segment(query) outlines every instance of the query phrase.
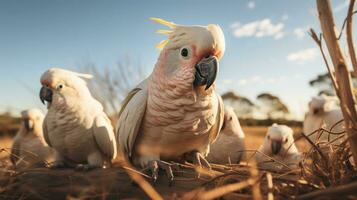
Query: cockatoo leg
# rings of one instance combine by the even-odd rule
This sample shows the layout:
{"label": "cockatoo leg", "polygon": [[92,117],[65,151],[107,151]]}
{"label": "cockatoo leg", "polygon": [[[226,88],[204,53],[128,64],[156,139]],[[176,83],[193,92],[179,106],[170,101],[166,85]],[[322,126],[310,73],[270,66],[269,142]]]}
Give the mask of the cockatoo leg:
{"label": "cockatoo leg", "polygon": [[77,166],[76,164],[75,170],[80,171],[88,171],[94,169],[101,168],[101,166],[96,166],[88,164],[78,164]]}
{"label": "cockatoo leg", "polygon": [[65,161],[65,160],[61,154],[59,154],[56,150],[54,154],[55,160],[55,161],[47,166],[51,169],[61,169],[65,168],[70,167]]}
{"label": "cockatoo leg", "polygon": [[173,186],[172,185],[174,181],[174,177],[172,169],[172,166],[173,164],[160,160],[153,160],[148,163],[148,167],[144,170],[146,171],[150,171],[153,182],[155,184],[158,178],[159,174],[159,170],[162,169],[166,172],[166,175],[169,181],[169,186]]}
{"label": "cockatoo leg", "polygon": [[95,153],[90,154],[87,159],[88,164],[79,164],[74,168],[77,170],[82,171],[86,171],[94,169],[101,168],[103,167],[103,162],[104,164],[103,158],[100,152],[93,152]]}
{"label": "cockatoo leg", "polygon": [[[201,153],[197,151],[192,151],[188,153],[187,153],[184,155],[186,160],[193,163],[193,164],[197,166],[206,168],[210,170],[211,170],[211,165],[209,163]],[[198,172],[198,177],[199,179],[200,175]]]}

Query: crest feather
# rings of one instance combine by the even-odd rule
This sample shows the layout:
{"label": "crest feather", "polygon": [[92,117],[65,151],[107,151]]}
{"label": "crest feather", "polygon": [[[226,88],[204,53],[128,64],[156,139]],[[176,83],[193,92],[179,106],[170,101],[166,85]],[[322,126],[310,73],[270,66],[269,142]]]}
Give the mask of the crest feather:
{"label": "crest feather", "polygon": [[156,33],[161,34],[168,35],[172,33],[174,31],[170,30],[157,30]]}
{"label": "crest feather", "polygon": [[150,20],[151,20],[160,24],[166,25],[167,26],[171,28],[176,28],[176,24],[172,22],[169,22],[160,18],[151,17]]}
{"label": "crest feather", "polygon": [[92,79],[93,77],[93,75],[89,74],[80,73],[76,72],[72,72],[73,74],[81,78],[88,79]]}
{"label": "crest feather", "polygon": [[158,44],[156,46],[157,49],[162,50],[168,42],[168,40],[163,40]]}
{"label": "crest feather", "polygon": [[[172,29],[176,28],[178,26],[175,23],[171,22],[169,22],[160,18],[157,18],[153,17],[149,19],[157,23],[167,26]],[[157,43],[156,48],[162,50],[168,42],[168,40],[162,40],[158,45]],[[169,35],[174,31],[172,30],[157,30],[156,33],[160,34]]]}

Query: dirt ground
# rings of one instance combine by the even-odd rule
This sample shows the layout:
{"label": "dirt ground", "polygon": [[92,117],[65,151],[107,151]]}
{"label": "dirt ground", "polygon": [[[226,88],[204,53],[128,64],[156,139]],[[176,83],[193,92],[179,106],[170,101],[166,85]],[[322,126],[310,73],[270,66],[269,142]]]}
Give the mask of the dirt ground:
{"label": "dirt ground", "polygon": [[[57,170],[52,170],[44,168],[39,168],[23,171],[14,171],[8,167],[10,163],[7,158],[9,154],[7,150],[11,147],[11,139],[7,138],[3,138],[0,142],[0,148],[4,149],[0,154],[2,172],[0,172],[0,199],[83,199],[148,199],[147,195],[137,186],[133,182],[124,170],[116,167],[108,169],[99,169],[86,172],[78,172],[71,169]],[[203,176],[199,179],[196,178],[196,173],[192,170],[187,170],[175,173],[176,178],[174,185],[170,187],[165,175],[160,177],[154,188],[166,199],[173,199],[202,185],[205,181],[210,180]],[[266,131],[267,127],[243,127],[246,134],[246,147],[250,150],[255,150],[262,144]],[[302,140],[297,142],[298,148],[301,150],[307,146]],[[300,132],[300,128],[294,128],[296,135]]]}

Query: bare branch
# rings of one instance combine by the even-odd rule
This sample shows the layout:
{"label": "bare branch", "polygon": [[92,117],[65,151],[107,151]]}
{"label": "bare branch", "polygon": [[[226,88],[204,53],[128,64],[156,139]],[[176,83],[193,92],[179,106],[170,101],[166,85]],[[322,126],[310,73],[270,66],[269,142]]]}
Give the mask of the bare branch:
{"label": "bare branch", "polygon": [[320,51],[322,55],[326,66],[330,75],[332,83],[335,89],[337,96],[340,96],[338,92],[338,87],[335,76],[328,62],[322,46],[322,34],[318,35],[320,36],[318,38],[317,35],[315,31],[311,28],[310,31],[310,35],[319,47]]}
{"label": "bare branch", "polygon": [[[334,19],[332,12],[331,4],[330,0],[317,0],[317,8],[318,10],[321,28],[326,45],[331,59],[335,69],[336,75],[337,89],[336,93],[339,93],[339,97],[341,102],[341,108],[345,121],[345,125],[346,131],[349,137],[349,141],[354,160],[357,160],[357,139],[356,141],[357,133],[357,114],[355,104],[355,98],[353,94],[353,89],[351,77],[350,73],[349,73],[346,60],[338,41]],[[353,6],[349,11],[349,16],[352,17],[352,12]]]}
{"label": "bare branch", "polygon": [[352,63],[355,75],[357,78],[357,63],[355,51],[353,40],[352,29],[352,24],[353,16],[352,18],[354,5],[355,4],[355,0],[351,0],[349,6],[347,19],[346,36],[347,43],[350,56],[351,62]]}
{"label": "bare branch", "polygon": [[95,78],[88,83],[88,85],[93,95],[97,100],[101,102],[105,111],[110,115],[113,120],[116,120],[119,111],[121,106],[121,103],[129,92],[132,89],[142,80],[145,78],[143,71],[139,65],[133,65],[128,56],[122,61],[116,63],[118,64],[114,67],[107,67],[105,68],[99,67],[92,63],[86,64],[80,68],[83,70],[94,75]]}

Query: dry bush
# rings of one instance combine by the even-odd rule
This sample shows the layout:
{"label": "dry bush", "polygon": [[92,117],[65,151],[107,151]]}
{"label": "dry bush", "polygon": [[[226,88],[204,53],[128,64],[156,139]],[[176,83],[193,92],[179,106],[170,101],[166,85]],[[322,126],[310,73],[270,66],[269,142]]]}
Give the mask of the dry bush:
{"label": "dry bush", "polygon": [[89,63],[84,65],[79,68],[86,73],[94,74],[94,78],[90,81],[88,85],[91,92],[96,99],[102,103],[105,112],[111,117],[113,121],[116,121],[122,102],[128,93],[141,81],[145,79],[146,74],[140,64],[132,62],[132,61],[128,56],[126,58],[117,63],[116,67],[106,67],[98,66],[93,63]]}

